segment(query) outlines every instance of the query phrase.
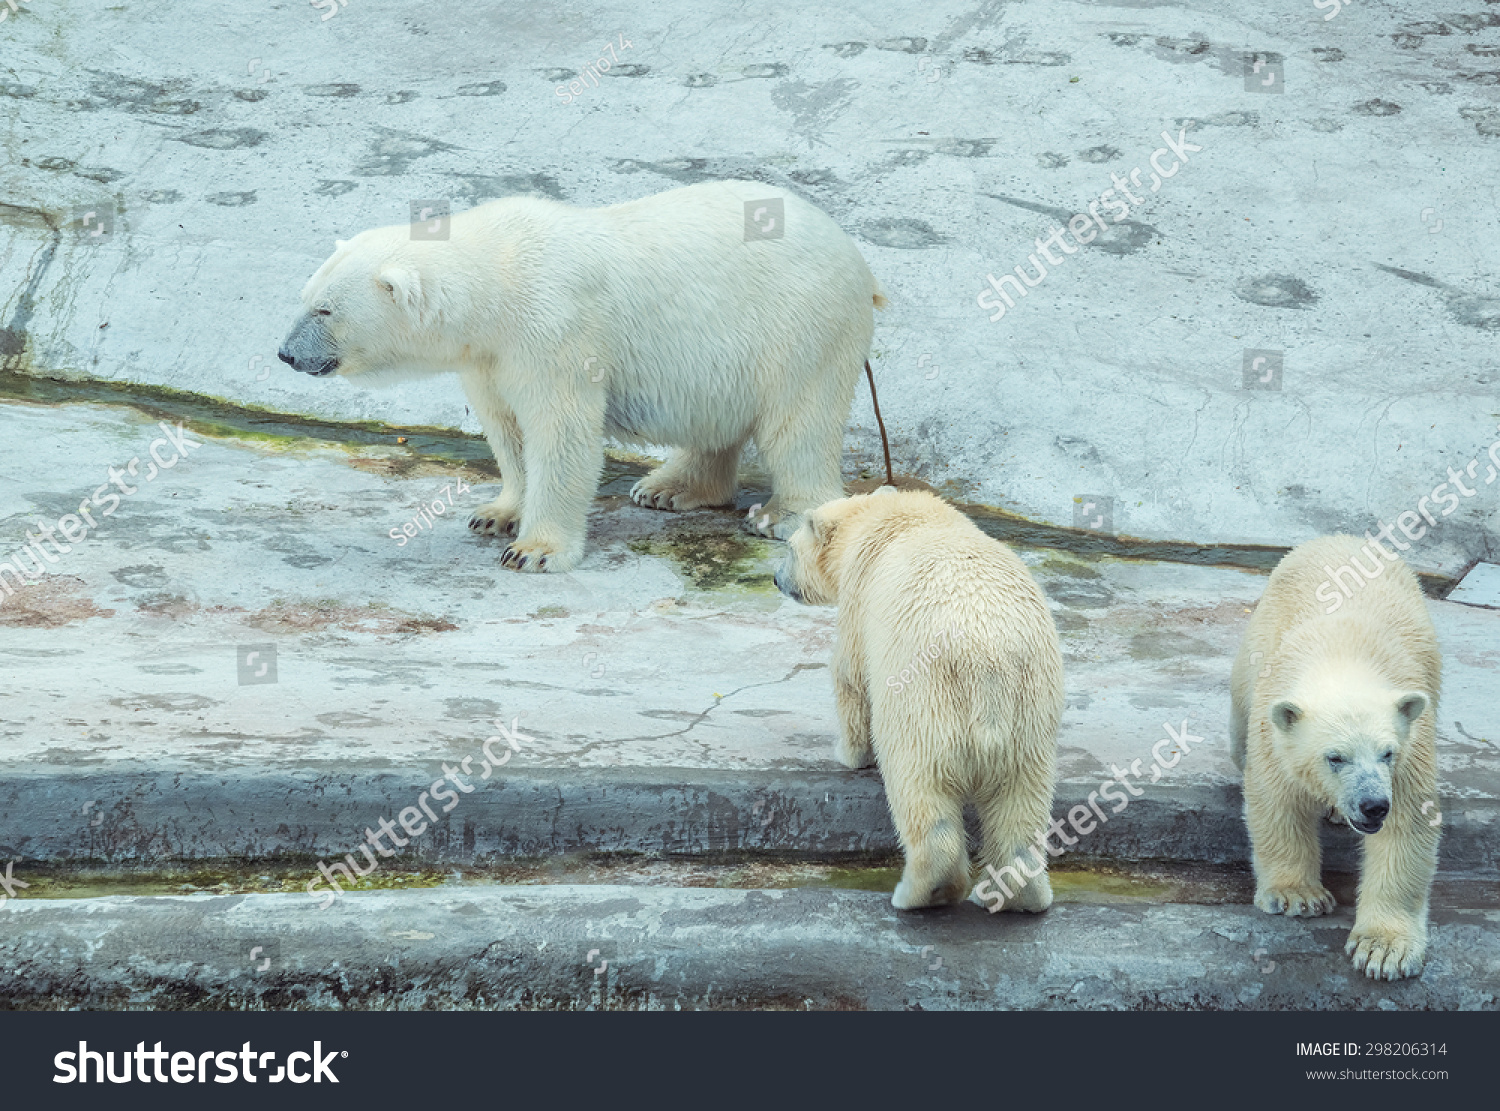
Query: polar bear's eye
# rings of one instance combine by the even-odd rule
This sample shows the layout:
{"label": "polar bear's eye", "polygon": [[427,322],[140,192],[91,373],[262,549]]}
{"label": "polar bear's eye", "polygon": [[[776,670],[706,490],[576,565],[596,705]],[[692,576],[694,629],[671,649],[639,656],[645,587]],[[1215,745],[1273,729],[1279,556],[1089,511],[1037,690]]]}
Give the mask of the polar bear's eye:
{"label": "polar bear's eye", "polygon": [[323,316],[327,316],[331,315],[331,310],[327,308],[314,309],[314,315]]}
{"label": "polar bear's eye", "polygon": [[1387,750],[1380,757],[1381,761],[1388,763],[1392,762],[1394,757],[1394,750]]}
{"label": "polar bear's eye", "polygon": [[1329,754],[1326,759],[1329,765],[1336,769],[1344,763],[1344,758],[1337,754]]}

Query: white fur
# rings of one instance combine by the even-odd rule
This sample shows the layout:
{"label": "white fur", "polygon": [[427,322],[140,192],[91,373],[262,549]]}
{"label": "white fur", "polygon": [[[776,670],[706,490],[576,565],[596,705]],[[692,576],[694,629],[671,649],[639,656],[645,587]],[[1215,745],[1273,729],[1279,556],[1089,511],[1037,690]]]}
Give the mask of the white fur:
{"label": "white fur", "polygon": [[[703,183],[606,208],[582,209],[535,197],[499,200],[453,216],[447,241],[413,240],[407,224],[367,231],[341,244],[302,293],[309,313],[323,309],[340,375],[366,382],[457,371],[505,479],[501,496],[477,510],[471,527],[489,534],[517,533],[504,559],[524,570],[569,570],[583,555],[585,515],[601,470],[603,437],[673,446],[669,461],[639,482],[632,495],[640,505],[679,510],[733,502],[740,449],[753,437],[773,479],[773,498],[753,518],[763,531],[785,537],[802,511],[842,494],[840,456],[848,410],[873,334],[873,308],[884,299],[852,240],[825,214],[791,193],[753,181]],[[785,204],[784,237],[745,241],[745,202],[773,198]]]}
{"label": "white fur", "polygon": [[1251,620],[1232,674],[1231,742],[1233,759],[1244,770],[1246,815],[1252,842],[1258,906],[1271,914],[1318,915],[1332,911],[1336,901],[1321,883],[1318,825],[1328,810],[1352,823],[1360,820],[1359,802],[1387,798],[1391,809],[1378,831],[1365,836],[1355,923],[1346,947],[1356,967],[1372,977],[1390,979],[1419,974],[1425,959],[1429,892],[1437,860],[1435,720],[1441,684],[1441,659],[1434,630],[1415,576],[1400,560],[1386,561],[1378,573],[1331,615],[1317,595],[1330,567],[1342,566],[1366,541],[1331,535],[1299,546],[1280,561]]}
{"label": "white fur", "polygon": [[842,499],[812,510],[789,542],[789,556],[776,577],[781,589],[805,602],[838,605],[837,639],[832,666],[841,733],[835,756],[852,769],[877,761],[905,856],[905,869],[891,901],[902,910],[961,900],[969,890],[970,870],[963,817],[964,802],[972,801],[979,813],[983,840],[980,863],[999,871],[1023,858],[1039,869],[1010,897],[976,888],[975,899],[994,898],[1008,910],[1043,911],[1053,900],[1037,835],[1050,823],[1057,732],[1063,708],[1063,667],[1059,641],[1046,599],[1022,562],[1003,544],[986,536],[957,510],[925,491],[882,492]]}

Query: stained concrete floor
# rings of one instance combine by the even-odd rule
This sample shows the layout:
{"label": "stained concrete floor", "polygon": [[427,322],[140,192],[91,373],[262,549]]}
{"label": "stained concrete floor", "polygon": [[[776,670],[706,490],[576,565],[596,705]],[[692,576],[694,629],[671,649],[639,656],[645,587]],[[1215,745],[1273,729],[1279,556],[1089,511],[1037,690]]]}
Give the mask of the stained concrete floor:
{"label": "stained concrete floor", "polygon": [[[740,850],[882,852],[894,847],[876,773],[849,773],[831,758],[836,728],[827,666],[835,613],[786,600],[769,582],[777,544],[744,536],[730,511],[665,514],[634,507],[624,495],[638,466],[616,460],[590,516],[590,555],[573,575],[518,576],[498,566],[499,543],[469,534],[466,508],[488,497],[489,475],[395,442],[364,444],[260,433],[207,423],[184,425],[197,448],[124,499],[100,531],[55,557],[50,573],[0,605],[0,734],[8,776],[0,791],[0,844],[26,857],[128,862],[337,852],[368,810],[386,808],[467,757],[477,775],[500,724],[521,730],[500,777],[465,806],[466,823],[419,849],[437,863],[471,852]],[[1051,598],[1068,666],[1068,703],[1059,740],[1060,807],[1131,766],[1144,794],[1128,816],[1078,851],[1135,858],[1243,859],[1236,772],[1227,756],[1227,675],[1246,618],[1266,579],[1256,571],[1017,547]],[[1500,612],[1433,599],[1447,669],[1440,716],[1441,796],[1450,866],[1468,870],[1496,863],[1500,794],[1493,699],[1500,659]],[[0,412],[29,446],[22,483],[6,483],[0,510],[15,532],[62,514],[161,434],[160,421],[128,406],[9,403]],[[388,535],[425,501],[445,508],[404,547]],[[43,813],[32,808],[39,791],[54,801]]]}

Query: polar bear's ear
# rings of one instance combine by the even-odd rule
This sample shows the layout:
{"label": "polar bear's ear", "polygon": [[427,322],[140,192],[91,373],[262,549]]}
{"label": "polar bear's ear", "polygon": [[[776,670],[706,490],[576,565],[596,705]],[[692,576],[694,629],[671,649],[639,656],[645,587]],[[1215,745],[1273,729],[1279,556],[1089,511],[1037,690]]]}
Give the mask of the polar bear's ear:
{"label": "polar bear's ear", "polygon": [[1398,714],[1408,726],[1414,723],[1427,710],[1430,700],[1424,692],[1412,691],[1401,695],[1397,701],[1396,708]]}
{"label": "polar bear's ear", "polygon": [[1289,700],[1280,700],[1272,706],[1270,712],[1270,718],[1274,725],[1283,732],[1288,732],[1304,717],[1304,711],[1296,704]]}
{"label": "polar bear's ear", "polygon": [[388,266],[379,273],[377,281],[383,290],[390,295],[397,306],[406,309],[415,317],[421,317],[421,283],[419,275],[415,270],[398,266]]}

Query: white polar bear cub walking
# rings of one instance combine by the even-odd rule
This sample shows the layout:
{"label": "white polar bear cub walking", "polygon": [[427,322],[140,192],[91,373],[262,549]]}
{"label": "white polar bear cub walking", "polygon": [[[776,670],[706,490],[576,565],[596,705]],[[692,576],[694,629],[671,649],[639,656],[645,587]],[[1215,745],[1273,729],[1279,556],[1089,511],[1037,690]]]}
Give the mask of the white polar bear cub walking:
{"label": "white polar bear cub walking", "polygon": [[[1355,966],[1373,978],[1394,979],[1419,974],[1425,961],[1429,893],[1436,867],[1439,830],[1426,811],[1436,812],[1435,720],[1441,684],[1441,660],[1436,635],[1416,578],[1405,564],[1380,548],[1389,566],[1352,536],[1328,536],[1302,544],[1280,561],[1252,617],[1232,673],[1231,741],[1233,758],[1244,773],[1245,810],[1253,851],[1257,907],[1269,913],[1315,916],[1331,912],[1336,902],[1321,882],[1318,828],[1322,815],[1331,808],[1365,838],[1354,926],[1346,946]],[[1345,564],[1367,558],[1376,573],[1350,595],[1324,589],[1337,569],[1353,575]]]}
{"label": "white polar bear cub walking", "polygon": [[794,194],[757,182],[729,181],[694,185],[612,207],[584,209],[530,196],[498,200],[451,217],[447,239],[416,238],[413,224],[378,228],[342,242],[303,289],[304,311],[278,354],[299,371],[372,382],[456,371],[495,456],[504,482],[501,496],[476,510],[469,527],[486,535],[515,535],[501,561],[522,571],[570,571],[583,553],[586,514],[602,469],[604,437],[672,446],[670,460],[637,483],[631,495],[641,506],[680,510],[733,503],[740,450],[753,438],[773,480],[773,498],[753,513],[750,527],[784,539],[805,510],[842,495],[840,460],[848,409],[873,336],[873,310],[885,300],[853,241],[828,216]]}
{"label": "white polar bear cub walking", "polygon": [[[841,732],[836,757],[851,769],[877,761],[905,856],[904,872],[891,900],[901,910],[955,902],[967,895],[971,877],[962,807],[972,800],[981,819],[983,864],[1001,870],[1027,852],[1051,821],[1056,742],[1064,701],[1062,653],[1047,601],[1025,566],[1005,545],[986,536],[964,515],[930,493],[883,487],[875,493],[838,500],[811,511],[790,541],[788,557],[776,576],[778,588],[800,602],[838,605],[837,638],[832,667]],[[1042,852],[1037,871],[1005,905],[1006,910],[1044,911],[1053,901]]]}

